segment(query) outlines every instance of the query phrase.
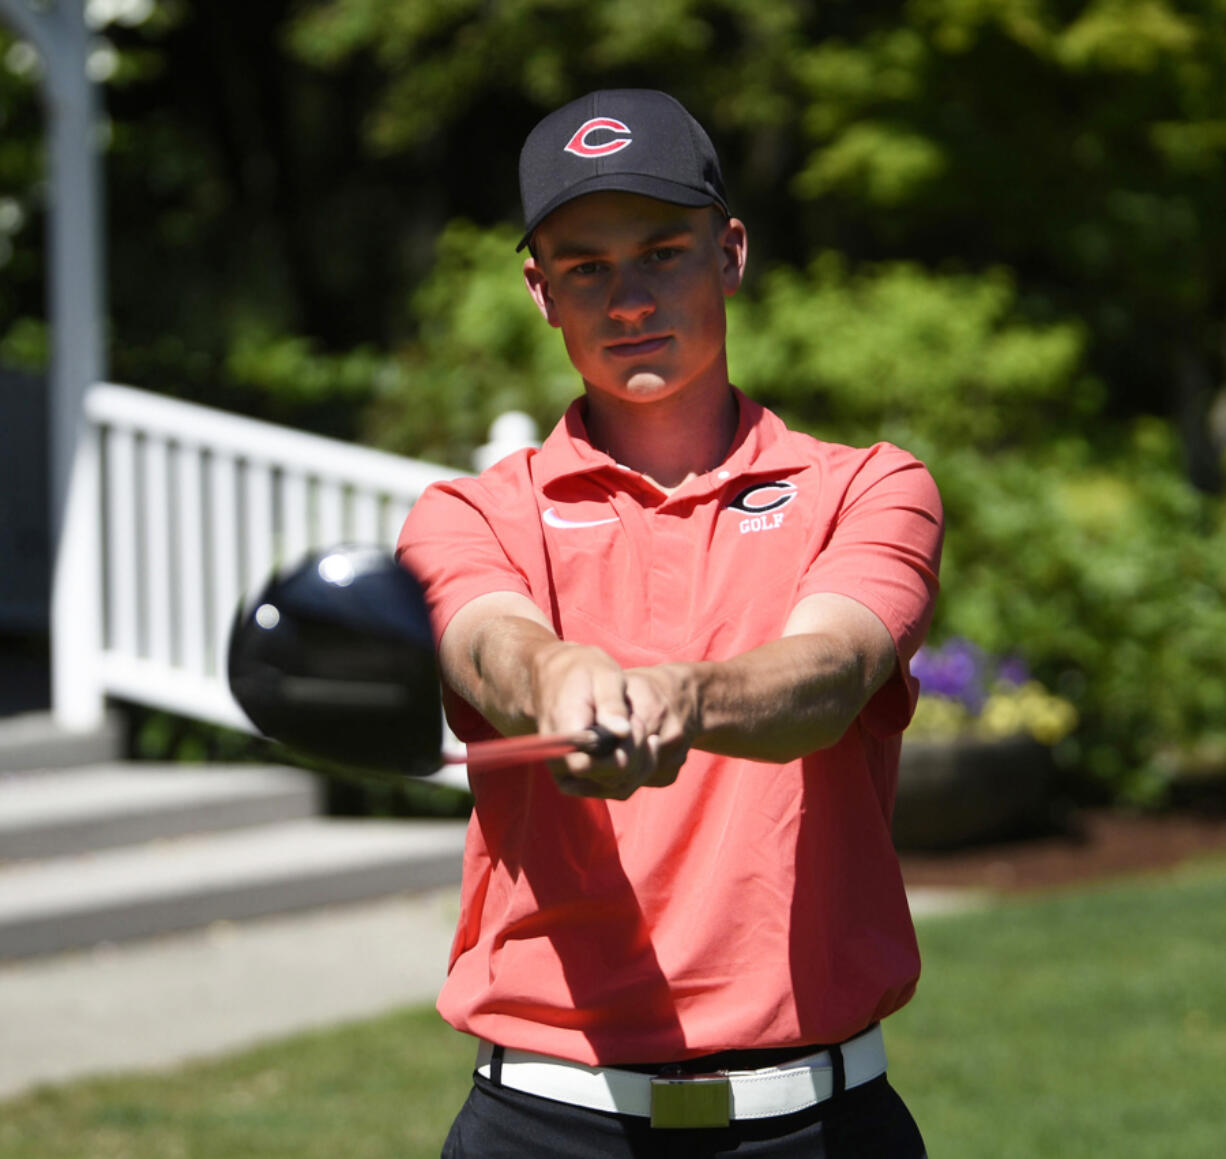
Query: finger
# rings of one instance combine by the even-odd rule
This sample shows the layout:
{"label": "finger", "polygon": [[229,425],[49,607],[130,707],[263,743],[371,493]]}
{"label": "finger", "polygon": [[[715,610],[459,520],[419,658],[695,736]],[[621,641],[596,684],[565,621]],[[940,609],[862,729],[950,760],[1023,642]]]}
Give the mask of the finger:
{"label": "finger", "polygon": [[631,720],[631,735],[622,743],[627,757],[626,770],[626,777],[636,785],[642,784],[655,770],[657,748],[650,743],[650,734],[645,722],[635,715]]}
{"label": "finger", "polygon": [[[629,755],[625,748],[626,740],[618,737],[609,730],[605,730],[604,736],[612,740],[612,744],[602,742],[592,748],[579,749],[556,762],[554,766],[558,771],[574,776],[607,777],[624,773],[629,763]],[[600,725],[596,725],[599,730],[604,728]]]}
{"label": "finger", "polygon": [[[555,772],[555,781],[563,792],[573,795],[625,800],[654,773],[657,746],[651,744],[641,721],[631,719],[629,734],[605,757],[594,758],[583,753],[567,758]],[[580,761],[578,756],[586,756],[586,760]]]}
{"label": "finger", "polygon": [[647,744],[652,754],[653,760],[653,767],[651,773],[643,782],[644,786],[651,787],[663,787],[675,781],[678,770],[661,763],[661,738],[657,735],[648,736]]}

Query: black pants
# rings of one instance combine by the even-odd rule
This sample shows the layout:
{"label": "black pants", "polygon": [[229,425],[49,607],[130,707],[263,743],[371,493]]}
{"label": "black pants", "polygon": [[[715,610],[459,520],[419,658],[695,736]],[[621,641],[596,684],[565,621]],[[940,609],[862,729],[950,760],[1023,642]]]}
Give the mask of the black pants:
{"label": "black pants", "polygon": [[498,1086],[479,1076],[444,1145],[441,1159],[725,1159],[925,1159],[924,1144],[911,1114],[884,1075],[805,1111],[768,1119],[734,1122],[725,1128],[653,1129],[645,1119],[580,1108]]}

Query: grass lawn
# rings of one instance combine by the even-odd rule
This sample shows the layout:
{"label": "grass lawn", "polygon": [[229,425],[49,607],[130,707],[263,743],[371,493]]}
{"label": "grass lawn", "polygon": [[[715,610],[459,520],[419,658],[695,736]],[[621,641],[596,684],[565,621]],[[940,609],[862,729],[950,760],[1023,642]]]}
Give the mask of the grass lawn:
{"label": "grass lawn", "polygon": [[894,1083],[914,1109],[934,1158],[1053,1159],[1156,1157],[1216,1159],[1226,1151],[1226,867],[1220,860],[1168,875],[1009,904],[985,912],[923,922],[918,928],[926,967],[913,1003],[889,1020],[887,1040]]}
{"label": "grass lawn", "polygon": [[[1226,1142],[1226,984],[1226,865],[1218,862],[1158,878],[1033,900],[1005,902],[984,912],[926,920],[919,925],[926,972],[915,1001],[888,1023],[892,1078],[919,1118],[933,1159],[1163,1157],[1218,1159]],[[164,1074],[82,1083],[44,1090],[0,1106],[0,1159],[338,1159],[436,1158],[447,1125],[465,1096],[473,1053],[468,1042],[441,1024],[432,1010],[413,1010],[332,1032],[311,1034],[213,1063]]]}

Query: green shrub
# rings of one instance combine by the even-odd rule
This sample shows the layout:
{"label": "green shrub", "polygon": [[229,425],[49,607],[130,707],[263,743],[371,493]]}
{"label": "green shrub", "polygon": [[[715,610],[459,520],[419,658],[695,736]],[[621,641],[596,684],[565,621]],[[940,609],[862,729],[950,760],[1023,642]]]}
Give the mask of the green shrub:
{"label": "green shrub", "polygon": [[434,270],[415,294],[412,305],[418,328],[417,341],[399,354],[398,373],[367,415],[367,428],[379,446],[410,455],[470,467],[472,451],[487,440],[491,421],[510,409],[531,414],[543,432],[550,430],[567,404],[583,390],[556,332],[546,325],[524,287],[521,275],[522,257],[515,252],[519,234],[507,227],[485,231],[459,220],[439,235]]}
{"label": "green shrub", "polygon": [[988,449],[1047,441],[1053,425],[1072,429],[1099,409],[1102,391],[1080,368],[1085,336],[1078,324],[1066,321],[1037,325],[1022,319],[1008,272],[994,269],[982,274],[935,275],[913,264],[897,263],[850,270],[841,255],[826,252],[803,270],[786,267],[768,272],[752,298],[733,299],[730,314],[730,366],[735,382],[803,428],[859,443],[884,439],[909,447]]}

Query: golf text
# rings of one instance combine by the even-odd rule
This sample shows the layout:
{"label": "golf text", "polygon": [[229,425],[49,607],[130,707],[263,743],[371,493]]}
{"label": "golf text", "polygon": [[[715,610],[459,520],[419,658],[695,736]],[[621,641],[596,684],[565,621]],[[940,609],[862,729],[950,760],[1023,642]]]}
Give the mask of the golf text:
{"label": "golf text", "polygon": [[784,520],[784,511],[774,511],[769,513],[751,517],[741,520],[739,528],[741,534],[772,530],[781,526]]}

